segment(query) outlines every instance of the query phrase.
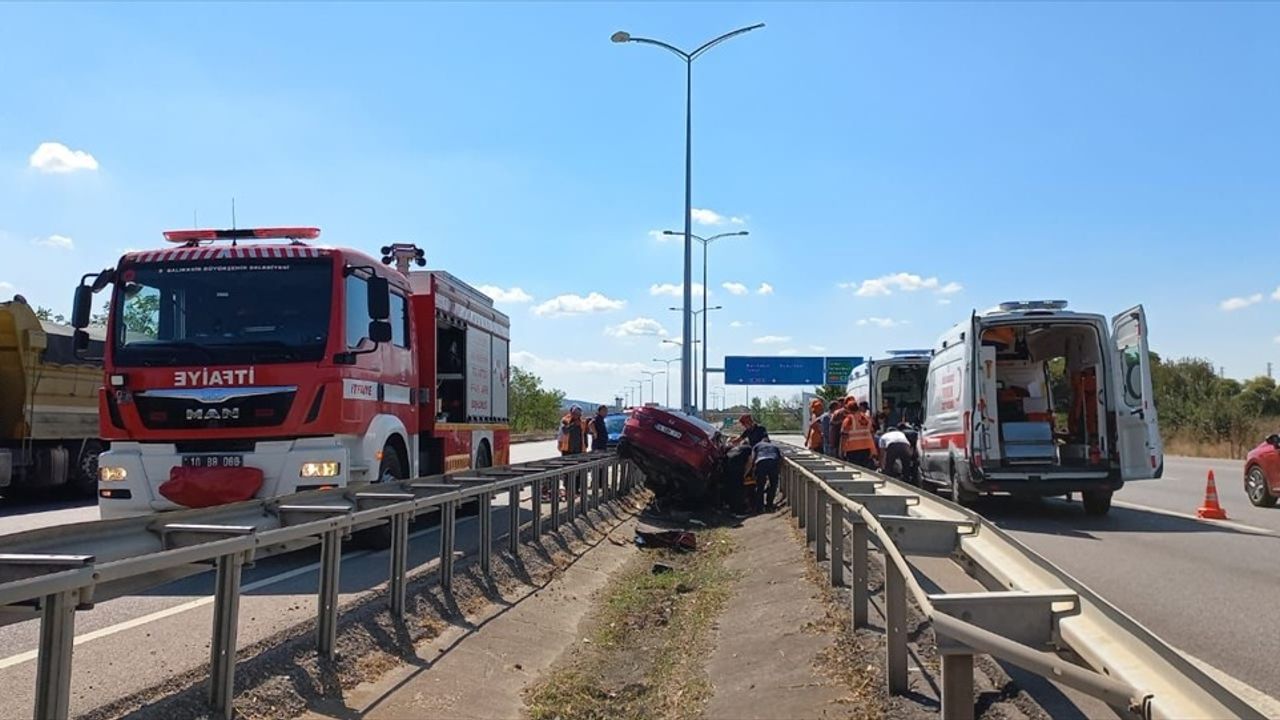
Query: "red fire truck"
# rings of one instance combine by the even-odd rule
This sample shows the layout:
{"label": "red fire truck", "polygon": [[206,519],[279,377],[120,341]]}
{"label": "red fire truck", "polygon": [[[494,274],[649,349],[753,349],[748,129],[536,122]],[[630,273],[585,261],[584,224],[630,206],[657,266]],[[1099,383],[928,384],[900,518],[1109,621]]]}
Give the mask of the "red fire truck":
{"label": "red fire truck", "polygon": [[99,459],[100,509],[105,518],[274,496],[317,487],[338,487],[509,462],[508,392],[509,320],[486,295],[443,271],[408,269],[426,264],[423,252],[410,244],[383,247],[381,261],[355,250],[314,245],[318,228],[260,229],[171,231],[164,234],[173,248],[125,253],[114,268],[81,278],[72,313],[80,352],[87,348],[87,326],[95,292],[112,291],[99,413],[101,435],[111,446]]}

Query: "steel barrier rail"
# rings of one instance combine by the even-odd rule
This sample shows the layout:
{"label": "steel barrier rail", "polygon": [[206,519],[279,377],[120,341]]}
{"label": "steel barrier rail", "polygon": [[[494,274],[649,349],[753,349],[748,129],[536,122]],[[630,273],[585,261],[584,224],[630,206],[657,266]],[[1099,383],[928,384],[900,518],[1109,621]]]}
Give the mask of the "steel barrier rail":
{"label": "steel barrier rail", "polygon": [[[540,539],[549,519],[551,531],[637,489],[642,478],[636,466],[615,456],[579,455],[514,465],[326,491],[314,491],[205,509],[180,511],[126,519],[92,521],[0,537],[0,624],[40,617],[34,718],[60,720],[68,716],[75,614],[109,598],[140,592],[213,567],[216,572],[208,699],[215,716],[230,719],[233,713],[235,659],[242,569],[255,558],[320,543],[321,555],[317,610],[317,650],[322,656],[332,657],[336,641],[341,542],[353,533],[387,525],[390,532],[389,603],[393,616],[404,617],[410,521],[437,508],[440,514],[439,582],[447,590],[452,583],[458,506],[474,499],[479,506],[479,567],[487,575],[492,568],[492,502],[497,492],[509,493],[508,552],[519,556],[521,491],[530,487],[531,538]],[[550,516],[544,519],[542,489],[550,488]],[[565,487],[563,509],[558,488]]]}
{"label": "steel barrier rail", "polygon": [[[846,523],[852,540],[851,610],[855,627],[867,624],[867,541],[872,534],[884,555],[888,685],[892,694],[907,693],[906,590],[932,624],[941,656],[943,718],[973,718],[973,653],[985,653],[1103,700],[1123,716],[1142,718],[1264,718],[1261,713],[1186,660],[1178,652],[1076,580],[976,514],[915,487],[806,450],[788,448],[782,484],[793,514],[819,560],[831,559],[831,584],[842,585],[846,570],[843,555]],[[926,593],[915,578],[907,555],[950,557],[990,591],[975,593]],[[1056,651],[1071,651],[1087,668],[1059,656]]]}

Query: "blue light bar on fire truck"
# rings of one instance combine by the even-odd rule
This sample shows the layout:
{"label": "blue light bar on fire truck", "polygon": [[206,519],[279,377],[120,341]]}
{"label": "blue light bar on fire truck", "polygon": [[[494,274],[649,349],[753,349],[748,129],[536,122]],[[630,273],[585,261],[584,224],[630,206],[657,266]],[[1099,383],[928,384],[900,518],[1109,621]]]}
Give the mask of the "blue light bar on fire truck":
{"label": "blue light bar on fire truck", "polygon": [[313,227],[274,227],[270,228],[253,228],[222,230],[208,229],[172,230],[162,233],[168,242],[195,245],[202,241],[229,240],[245,240],[286,239],[296,241],[305,239],[309,240],[319,238],[320,229]]}

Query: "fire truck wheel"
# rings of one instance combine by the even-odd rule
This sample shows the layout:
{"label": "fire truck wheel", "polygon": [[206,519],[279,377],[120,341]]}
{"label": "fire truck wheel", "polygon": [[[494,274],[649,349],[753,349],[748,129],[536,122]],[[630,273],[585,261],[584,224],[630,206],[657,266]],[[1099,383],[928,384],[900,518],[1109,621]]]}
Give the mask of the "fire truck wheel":
{"label": "fire truck wheel", "polygon": [[[390,548],[392,541],[392,534],[390,522],[386,522],[380,525],[358,532],[353,538],[354,543],[364,549],[378,550]],[[378,483],[387,483],[402,479],[406,476],[396,450],[389,444],[383,451],[378,473]]]}
{"label": "fire truck wheel", "polygon": [[475,468],[479,469],[492,467],[492,455],[487,441],[482,441],[475,460]]}

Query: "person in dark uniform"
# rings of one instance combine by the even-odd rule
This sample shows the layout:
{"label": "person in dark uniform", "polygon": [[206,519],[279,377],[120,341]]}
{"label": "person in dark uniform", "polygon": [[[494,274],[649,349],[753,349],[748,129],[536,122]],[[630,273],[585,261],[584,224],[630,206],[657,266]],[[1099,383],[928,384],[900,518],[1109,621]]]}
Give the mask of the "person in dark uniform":
{"label": "person in dark uniform", "polygon": [[608,413],[608,407],[601,404],[591,422],[591,451],[603,452],[608,450],[608,431],[605,419]]}
{"label": "person in dark uniform", "polygon": [[775,497],[779,480],[779,468],[781,460],[781,450],[766,437],[755,444],[752,453],[752,464],[755,483],[755,511],[775,512]]}
{"label": "person in dark uniform", "polygon": [[750,414],[745,414],[740,417],[740,423],[744,429],[743,433],[733,440],[731,444],[738,445],[744,442],[748,443],[748,446],[753,447],[761,441],[768,439],[768,434],[767,430],[763,425],[756,423]]}

